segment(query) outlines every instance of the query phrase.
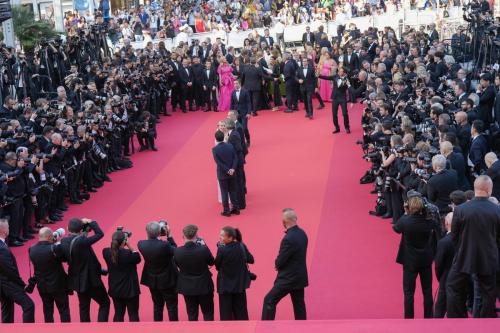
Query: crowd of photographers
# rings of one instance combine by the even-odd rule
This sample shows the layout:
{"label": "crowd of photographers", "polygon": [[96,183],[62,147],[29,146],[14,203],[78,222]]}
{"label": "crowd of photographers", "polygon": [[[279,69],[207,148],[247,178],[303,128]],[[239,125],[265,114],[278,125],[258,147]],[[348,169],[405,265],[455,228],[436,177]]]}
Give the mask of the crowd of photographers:
{"label": "crowd of photographers", "polygon": [[[363,148],[365,158],[372,166],[360,180],[362,184],[375,183],[372,193],[377,194],[376,207],[370,214],[391,220],[395,231],[403,234],[397,260],[403,266],[404,318],[414,318],[414,298],[416,277],[420,276],[424,298],[424,317],[466,317],[468,310],[475,317],[495,317],[495,299],[500,296],[499,266],[500,224],[498,202],[500,198],[500,164],[496,155],[500,152],[500,75],[498,71],[498,51],[482,53],[477,49],[490,30],[498,32],[499,26],[485,19],[483,2],[475,8],[471,19],[479,30],[471,39],[453,37],[450,48],[439,42],[428,43],[426,39],[408,35],[403,42],[392,47],[395,57],[378,56],[366,68],[365,91],[361,96],[367,104],[362,117],[363,139],[358,142]],[[432,291],[432,265],[434,261],[439,285],[438,297],[434,305]],[[459,64],[452,55],[459,55],[469,66]],[[489,63],[477,60],[492,56],[493,61]],[[456,42],[468,45],[464,48],[457,46]]]}

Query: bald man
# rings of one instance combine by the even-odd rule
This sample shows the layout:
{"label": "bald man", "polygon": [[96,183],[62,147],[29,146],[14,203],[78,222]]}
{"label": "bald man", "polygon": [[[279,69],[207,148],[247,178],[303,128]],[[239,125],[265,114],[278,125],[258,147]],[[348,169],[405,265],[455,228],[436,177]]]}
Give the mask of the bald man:
{"label": "bald man", "polygon": [[297,224],[297,215],[294,209],[286,208],[282,212],[282,221],[283,225],[286,230],[286,234],[281,243],[278,256],[275,261],[275,268],[278,273],[273,287],[264,298],[262,314],[262,320],[274,320],[276,312],[276,307],[281,299],[290,294],[294,311],[294,316],[296,320],[306,320],[306,308],[304,300],[304,289],[308,284],[308,276],[306,262],[306,258],[308,239],[306,234]]}
{"label": "bald man", "polygon": [[21,306],[23,313],[23,323],[34,323],[34,303],[24,290],[25,284],[20,276],[16,259],[7,245],[6,240],[9,235],[9,224],[6,219],[0,219],[0,298],[2,323],[14,323],[14,304]]}
{"label": "bald man", "polygon": [[64,269],[62,264],[64,256],[61,248],[59,244],[54,244],[54,235],[52,230],[47,227],[39,229],[39,242],[32,246],[29,251],[29,256],[34,268],[34,275],[37,281],[37,288],[43,303],[44,319],[46,323],[54,323],[54,303],[57,307],[60,315],[61,322],[70,322],[70,316],[68,290],[68,277]]}
{"label": "bald man", "polygon": [[448,163],[447,167],[448,167],[456,171],[457,174],[458,188],[463,191],[466,191],[470,189],[470,185],[468,180],[466,176],[466,170],[467,168],[464,156],[460,153],[454,151],[453,145],[448,141],[444,141],[440,143],[440,150],[441,154],[445,156]]}
{"label": "bald man", "polygon": [[466,302],[467,284],[472,275],[476,274],[482,300],[482,306],[479,316],[483,318],[495,318],[496,282],[496,273],[498,269],[498,244],[500,244],[500,207],[488,200],[492,193],[493,183],[490,177],[484,175],[477,177],[474,183],[475,197],[468,202],[456,207],[453,216],[451,232],[452,238],[456,252],[455,258],[447,279],[447,312],[449,318],[467,318]]}
{"label": "bald man", "polygon": [[455,114],[456,127],[457,131],[457,137],[459,141],[459,144],[465,157],[466,157],[469,149],[471,137],[471,126],[468,121],[468,117],[466,112],[460,111]]}
{"label": "bald man", "polygon": [[485,163],[488,169],[487,170],[486,174],[492,179],[493,183],[493,185],[492,196],[500,200],[500,163],[497,156],[494,152],[490,152],[485,155]]}

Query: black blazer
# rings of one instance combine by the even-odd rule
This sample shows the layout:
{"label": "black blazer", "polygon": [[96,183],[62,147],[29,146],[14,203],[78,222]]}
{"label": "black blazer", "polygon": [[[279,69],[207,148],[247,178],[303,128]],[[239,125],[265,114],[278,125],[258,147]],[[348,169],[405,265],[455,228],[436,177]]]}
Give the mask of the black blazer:
{"label": "black blazer", "polygon": [[479,118],[484,121],[486,126],[492,122],[492,110],[494,105],[495,99],[495,95],[496,95],[494,86],[490,85],[480,94],[480,98],[479,102],[478,111]]}
{"label": "black blazer", "polygon": [[192,68],[189,66],[185,68],[182,65],[179,69],[178,73],[179,77],[179,81],[181,88],[188,88],[187,84],[189,83],[193,83],[194,78],[194,74]]}
{"label": "black blazer", "polygon": [[470,185],[466,175],[466,171],[467,167],[463,153],[453,152],[448,155],[447,159],[449,162],[451,168],[456,171],[457,175],[457,184],[459,189],[465,191],[470,189]]}
{"label": "black blazer", "polygon": [[449,169],[445,169],[434,175],[430,178],[427,184],[427,198],[439,208],[440,213],[446,213],[452,210],[448,206],[451,202],[449,197],[452,192],[458,189],[457,171]]}
{"label": "black blazer", "polygon": [[494,115],[495,119],[499,124],[500,122],[500,91],[498,91],[495,98],[494,109]]}
{"label": "black blazer", "polygon": [[214,265],[214,258],[207,246],[197,244],[193,242],[188,242],[183,246],[179,247],[175,250],[174,257],[175,262],[179,269],[179,274],[177,288],[180,294],[191,296],[200,295],[204,295],[212,293],[214,289],[212,278],[212,274],[208,267]]}
{"label": "black blazer", "polygon": [[470,201],[460,205],[454,209],[451,233],[456,252],[453,263],[455,269],[459,272],[470,274],[493,275],[498,269],[498,244],[500,244],[500,207],[483,197],[476,197]]}
{"label": "black blazer", "polygon": [[[309,33],[310,37],[310,43],[313,44],[314,44],[315,40],[315,36],[314,33],[311,32]],[[302,43],[304,44],[308,42],[307,37],[307,32],[303,33],[302,39]]]}
{"label": "black blazer", "polygon": [[296,76],[297,82],[301,79],[304,81],[301,85],[300,83],[300,89],[302,92],[306,92],[313,93],[315,90],[317,86],[317,80],[314,69],[310,64],[307,69],[307,75],[308,76],[304,77],[303,67],[299,67],[296,72]]}
{"label": "black blazer", "polygon": [[234,242],[223,246],[218,246],[217,253],[215,260],[215,266],[218,271],[217,280],[217,291],[219,294],[230,293],[242,293],[249,287],[250,281],[248,272],[247,263],[254,264],[254,259],[252,255],[248,250],[244,244],[238,242]]}
{"label": "black blazer", "polygon": [[485,136],[481,134],[472,140],[469,150],[469,157],[472,162],[474,166],[474,170],[479,173],[487,168],[484,160],[484,156],[488,153],[489,149],[487,140]]}
{"label": "black blazer", "polygon": [[[94,221],[89,224],[91,229],[94,231],[94,235],[88,237],[84,234],[77,235],[71,234],[60,241],[64,256],[64,261],[68,262],[69,288],[80,293],[88,292],[91,288],[98,287],[104,287],[101,278],[101,266],[93,249],[92,245],[101,239],[104,235],[97,223]],[[70,245],[73,238],[78,237],[74,244],[71,257],[70,256]]]}
{"label": "black blazer", "polygon": [[398,252],[396,262],[411,269],[418,269],[432,265],[433,257],[434,257],[432,241],[433,240],[432,233],[435,228],[434,221],[426,219],[424,215],[408,215],[404,214],[393,226],[393,230],[398,233],[402,234]]}
{"label": "black blazer", "polygon": [[242,88],[241,90],[240,88],[240,94],[239,99],[237,99],[236,90],[233,91],[231,97],[231,110],[237,110],[238,112],[239,118],[240,120],[244,117],[251,113],[252,108],[251,107],[251,99],[248,91]]}
{"label": "black blazer", "polygon": [[103,248],[103,256],[108,268],[109,275],[108,278],[108,284],[109,286],[108,293],[111,297],[126,298],[132,298],[140,294],[139,280],[137,270],[137,264],[141,263],[141,258],[139,252],[133,252],[129,249],[119,248],[118,253],[117,263],[112,263],[111,248]]}
{"label": "black blazer", "polygon": [[292,85],[292,86],[296,85],[296,71],[298,66],[296,64],[293,60],[289,60],[285,63],[283,71],[284,78],[286,85]]}
{"label": "black blazer", "polygon": [[34,275],[37,281],[37,288],[40,293],[63,293],[68,291],[68,276],[65,271],[62,264],[64,257],[61,246],[45,241],[41,241],[33,245],[29,250],[29,256],[34,268]]}
{"label": "black blazer", "polygon": [[232,130],[230,134],[228,139],[228,143],[232,145],[235,151],[238,158],[238,166],[243,166],[245,160],[244,159],[245,153],[244,155],[244,150],[242,144],[242,139],[239,133],[236,129]]}
{"label": "black blazer", "polygon": [[493,182],[493,187],[492,194],[495,198],[500,199],[500,160],[496,160],[488,169],[486,173],[492,180]]}
{"label": "black blazer", "polygon": [[217,166],[217,179],[222,180],[229,179],[231,176],[227,173],[231,169],[236,170],[238,163],[238,158],[235,150],[232,145],[224,142],[221,142],[212,148],[213,156]]}
{"label": "black blazer", "polygon": [[176,288],[177,282],[178,270],[173,261],[174,250],[177,246],[173,238],[169,237],[166,241],[155,239],[142,240],[138,242],[138,248],[144,259],[144,265],[141,278],[141,284],[145,285],[152,289],[163,290]]}
{"label": "black blazer", "polygon": [[281,243],[278,255],[275,261],[275,267],[278,272],[275,282],[275,284],[287,289],[300,289],[308,286],[308,276],[306,262],[307,247],[308,243],[308,238],[305,232],[297,226],[288,229]]}
{"label": "black blazer", "polygon": [[263,76],[262,69],[253,65],[250,65],[245,67],[244,71],[242,73],[241,83],[244,88],[249,91],[260,91],[262,88],[262,84]]}
{"label": "black blazer", "polygon": [[269,36],[267,38],[269,38],[269,42],[268,42],[265,36],[261,36],[260,39],[260,43],[265,42],[268,46],[272,47],[274,43],[274,41],[273,37]]}
{"label": "black blazer", "polygon": [[207,73],[207,69],[205,68],[202,73],[202,85],[206,87],[208,91],[212,90],[212,87],[217,87],[218,85],[218,76],[216,72],[213,68],[210,68],[210,70],[208,70],[208,76]]}
{"label": "black blazer", "polygon": [[326,76],[320,75],[319,78],[326,80],[334,81],[332,87],[333,85],[332,93],[331,98],[332,96],[332,100],[338,101],[340,102],[347,101],[347,94],[348,88],[347,83],[344,83],[345,82],[348,81],[347,75],[345,78],[344,76],[344,82],[338,85],[338,84],[337,80],[341,77],[337,75],[331,76]]}
{"label": "black blazer", "polygon": [[452,237],[451,233],[447,233],[443,238],[439,240],[437,244],[437,248],[435,258],[435,270],[437,279],[442,283],[446,283],[447,277],[451,267],[455,253]]}
{"label": "black blazer", "polygon": [[3,241],[0,241],[0,295],[1,293],[2,285],[9,285],[24,289],[25,284],[20,276],[16,259],[15,257],[7,246]]}

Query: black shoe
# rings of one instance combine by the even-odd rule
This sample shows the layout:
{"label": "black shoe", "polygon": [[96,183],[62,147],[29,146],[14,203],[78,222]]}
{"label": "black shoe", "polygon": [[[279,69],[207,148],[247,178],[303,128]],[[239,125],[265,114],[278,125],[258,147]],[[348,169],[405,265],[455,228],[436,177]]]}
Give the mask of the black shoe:
{"label": "black shoe", "polygon": [[113,181],[106,175],[104,178],[104,181],[109,182]]}
{"label": "black shoe", "polygon": [[92,187],[86,190],[89,192],[93,192],[93,193],[97,192],[96,188]]}
{"label": "black shoe", "polygon": [[77,198],[74,199],[69,201],[73,204],[81,204],[84,202],[79,199],[75,199]]}
{"label": "black shoe", "polygon": [[139,149],[139,152],[143,152],[143,151],[147,150],[147,148],[143,146],[142,145]]}
{"label": "black shoe", "polygon": [[258,116],[257,112],[253,112],[252,115],[253,116]]}
{"label": "black shoe", "polygon": [[320,109],[322,109],[326,106],[324,105],[325,104],[321,105],[318,107],[317,106],[318,111]]}
{"label": "black shoe", "polygon": [[152,147],[153,152],[154,151],[158,151],[159,150],[155,147]]}
{"label": "black shoe", "polygon": [[57,208],[62,211],[66,211],[68,210],[68,206],[64,204],[59,207]]}
{"label": "black shoe", "polygon": [[240,213],[239,209],[232,209],[230,212],[230,214],[236,215],[240,215]]}
{"label": "black shoe", "polygon": [[346,130],[347,135],[348,134],[352,133],[351,132],[351,131],[348,127]]}
{"label": "black shoe", "polygon": [[224,212],[226,211],[219,213],[223,216],[230,217],[231,215],[231,213],[229,212]]}
{"label": "black shoe", "polygon": [[335,134],[340,132],[340,130],[338,129],[336,129],[331,133]]}
{"label": "black shoe", "polygon": [[28,241],[28,239],[23,237],[18,237],[17,236],[16,241],[21,242],[23,243]]}
{"label": "black shoe", "polygon": [[375,216],[379,216],[380,215],[376,212],[378,211],[369,211],[369,215]]}
{"label": "black shoe", "polygon": [[9,247],[19,247],[24,245],[24,243],[16,240],[12,241],[9,241],[8,244]]}
{"label": "black shoe", "polygon": [[29,234],[38,234],[38,231],[37,231],[33,229],[28,229],[27,232]]}
{"label": "black shoe", "polygon": [[171,117],[169,116],[173,116],[169,113],[165,113],[164,116]]}
{"label": "black shoe", "polygon": [[52,215],[48,218],[52,221],[61,221],[64,219],[61,216],[57,215],[53,214],[55,215]]}
{"label": "black shoe", "polygon": [[387,213],[385,214],[381,216],[379,216],[383,219],[390,219],[392,218],[392,214],[387,214]]}
{"label": "black shoe", "polygon": [[78,198],[81,200],[89,200],[90,198],[90,194],[86,193],[82,193],[78,195]]}
{"label": "black shoe", "polygon": [[187,113],[187,111],[186,110],[182,110],[182,113]]}
{"label": "black shoe", "polygon": [[293,110],[289,109],[287,109],[283,112],[288,113],[293,113]]}

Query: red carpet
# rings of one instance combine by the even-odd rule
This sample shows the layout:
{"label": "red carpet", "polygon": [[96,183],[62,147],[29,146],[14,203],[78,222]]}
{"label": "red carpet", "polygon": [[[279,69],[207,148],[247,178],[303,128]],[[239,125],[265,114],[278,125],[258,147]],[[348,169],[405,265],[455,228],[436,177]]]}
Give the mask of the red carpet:
{"label": "red carpet", "polygon": [[[226,117],[221,113],[175,113],[171,118],[163,118],[159,126],[158,153],[146,152],[133,155],[134,168],[112,174],[113,182],[107,184],[85,204],[71,207],[64,222],[55,226],[65,226],[70,217],[90,217],[99,222],[107,236],[94,247],[100,258],[102,248],[109,246],[112,232],[120,225],[133,232],[133,242],[145,238],[145,225],[148,221],[161,218],[168,219],[177,242],[182,244],[181,229],[185,224],[194,223],[200,225],[200,234],[215,253],[220,228],[228,224],[240,227],[245,241],[256,258],[256,263],[251,269],[259,276],[248,292],[250,319],[259,319],[264,295],[271,288],[275,275],[273,263],[282,237],[281,208],[292,207],[297,210],[300,224],[309,235],[308,261],[310,273],[310,287],[305,291],[309,319],[386,318],[402,318],[402,295],[401,269],[395,262],[398,238],[392,231],[388,222],[370,217],[367,213],[373,206],[373,197],[368,194],[371,188],[359,185],[358,180],[368,166],[360,158],[361,152],[354,142],[361,136],[359,123],[360,107],[350,111],[353,134],[332,135],[331,113],[329,104],[324,110],[318,110],[313,121],[305,118],[304,113],[262,112],[250,121],[252,144],[246,167],[248,188],[247,208],[240,216],[225,218],[220,216],[221,207],[217,200],[217,193],[215,167],[211,153],[217,121]],[[152,321],[152,304],[148,290],[142,289],[140,313],[141,321]],[[24,278],[28,276],[27,247],[14,250]],[[278,306],[277,319],[293,319],[290,302],[287,298]],[[41,301],[35,291],[37,323],[43,321]],[[78,321],[77,296],[71,298],[73,321]],[[416,294],[416,314],[421,317],[421,298]],[[182,298],[179,303],[181,320],[187,319]],[[97,306],[92,304],[94,320]],[[17,322],[20,318],[20,309],[17,309]]]}

